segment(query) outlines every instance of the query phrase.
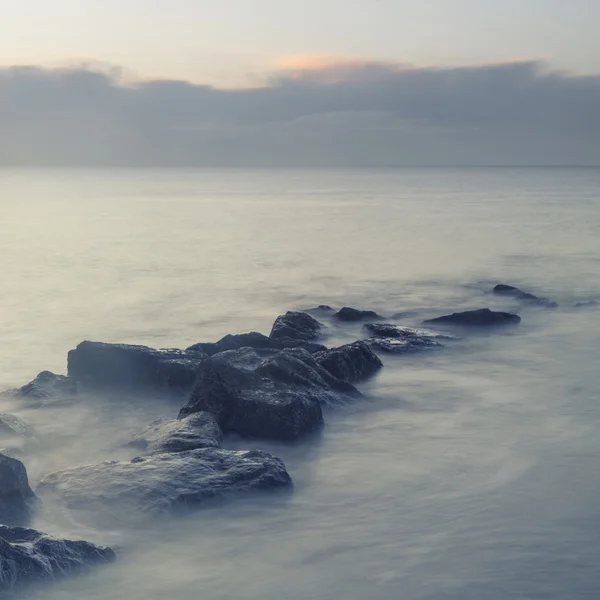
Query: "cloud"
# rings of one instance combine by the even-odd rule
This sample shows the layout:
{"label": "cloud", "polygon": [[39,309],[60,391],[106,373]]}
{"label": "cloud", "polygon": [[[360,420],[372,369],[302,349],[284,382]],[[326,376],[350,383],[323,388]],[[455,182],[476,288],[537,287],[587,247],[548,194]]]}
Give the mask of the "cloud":
{"label": "cloud", "polygon": [[280,58],[272,76],[262,87],[226,90],[174,80],[156,80],[128,84],[117,69],[15,67],[0,69],[0,164],[213,165],[502,164],[600,164],[600,76],[580,76],[551,70],[539,62],[518,62],[455,68],[419,68],[396,63],[311,55]]}

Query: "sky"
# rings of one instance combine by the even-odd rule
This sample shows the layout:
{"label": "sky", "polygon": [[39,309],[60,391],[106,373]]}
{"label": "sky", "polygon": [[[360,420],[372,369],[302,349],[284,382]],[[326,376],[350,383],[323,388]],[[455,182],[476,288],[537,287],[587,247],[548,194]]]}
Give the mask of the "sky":
{"label": "sky", "polygon": [[587,0],[235,0],[0,0],[0,164],[265,164],[334,164],[600,164],[600,35],[600,0]]}

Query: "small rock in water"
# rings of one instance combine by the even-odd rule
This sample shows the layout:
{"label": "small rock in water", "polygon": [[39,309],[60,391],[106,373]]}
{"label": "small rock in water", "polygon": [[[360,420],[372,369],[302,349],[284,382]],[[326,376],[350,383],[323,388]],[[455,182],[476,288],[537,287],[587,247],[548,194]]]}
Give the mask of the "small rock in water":
{"label": "small rock in water", "polygon": [[32,401],[37,405],[42,405],[51,401],[70,400],[76,392],[76,385],[75,381],[62,375],[58,375],[48,371],[43,371],[37,375],[35,379],[20,388],[2,393],[4,395],[27,399]]}
{"label": "small rock in water", "polygon": [[220,448],[223,433],[213,415],[205,412],[199,412],[182,419],[163,419],[155,421],[131,440],[130,445],[140,448],[151,454],[170,452],[180,452],[207,447]]}
{"label": "small rock in water", "polygon": [[450,315],[447,315],[424,321],[424,324],[456,325],[458,326],[475,327],[496,326],[520,323],[521,319],[518,315],[504,312],[499,312],[493,311],[488,308],[481,309],[454,313]]}
{"label": "small rock in water", "polygon": [[339,379],[355,383],[368,378],[377,373],[383,366],[381,360],[377,357],[366,343],[362,341],[359,341],[339,347],[331,349],[315,354],[315,359],[318,364],[324,368],[335,377]]}
{"label": "small rock in water", "polygon": [[359,310],[354,308],[348,307],[344,307],[332,316],[336,319],[345,322],[354,322],[362,320],[371,319],[379,319],[383,318],[374,311],[366,310]]}
{"label": "small rock in water", "polygon": [[214,498],[256,490],[267,490],[291,486],[292,481],[282,460],[264,452],[255,450],[247,451],[234,451],[215,448],[203,448],[184,452],[158,454],[137,458],[129,462],[114,461],[73,468],[47,475],[42,480],[36,491],[42,495],[55,495],[70,508],[101,513],[106,510],[117,510],[133,518],[139,514],[157,514],[170,512],[180,508],[195,506]]}
{"label": "small rock in water", "polygon": [[547,308],[554,308],[559,307],[557,303],[546,298],[536,296],[536,295],[523,291],[516,287],[504,284],[499,284],[494,287],[493,291],[495,294],[512,297],[520,301],[534,305],[543,306]]}
{"label": "small rock in water", "polygon": [[269,337],[276,339],[281,338],[290,338],[294,340],[308,341],[312,341],[320,337],[320,331],[323,326],[320,322],[305,312],[289,311],[284,315],[280,315],[275,321]]}
{"label": "small rock in water", "polygon": [[116,557],[112,549],[82,541],[61,540],[46,535],[36,530],[0,525],[0,594],[8,593],[25,584],[58,578],[87,567],[112,561]]}
{"label": "small rock in water", "polygon": [[29,522],[37,500],[36,496],[30,488],[26,469],[22,462],[0,453],[0,522],[9,525],[21,525]]}
{"label": "small rock in water", "polygon": [[0,439],[4,439],[8,437],[14,437],[27,439],[35,437],[35,433],[32,427],[17,417],[13,415],[5,413],[0,413]]}

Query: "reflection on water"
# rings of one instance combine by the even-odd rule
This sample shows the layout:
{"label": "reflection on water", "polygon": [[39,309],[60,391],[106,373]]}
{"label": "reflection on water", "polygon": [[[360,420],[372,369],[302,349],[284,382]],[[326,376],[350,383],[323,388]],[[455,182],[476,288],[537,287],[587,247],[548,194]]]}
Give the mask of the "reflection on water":
{"label": "reflection on water", "polygon": [[[597,494],[600,490],[598,419],[599,309],[570,309],[575,301],[598,298],[600,172],[568,170],[394,170],[386,171],[190,171],[2,172],[0,331],[1,387],[23,384],[45,367],[64,373],[66,351],[84,338],[178,347],[252,329],[267,332],[274,317],[285,309],[325,303],[371,309],[386,315],[402,313],[401,324],[416,325],[433,311],[480,307],[515,308],[513,300],[489,296],[490,285],[502,280],[554,298],[562,305],[557,311],[523,308],[521,327],[492,334],[473,334],[442,352],[385,358],[386,368],[364,387],[366,399],[328,413],[323,435],[293,446],[227,439],[226,447],[258,447],[283,457],[296,485],[292,497],[262,495],[213,506],[184,517],[147,522],[144,526],[95,527],[49,501],[33,525],[55,535],[75,536],[113,545],[119,552],[118,563],[78,578],[27,591],[26,599],[280,599],[418,599],[593,598],[600,591]],[[47,472],[68,466],[133,456],[123,445],[134,430],[160,416],[174,416],[180,405],[153,398],[131,399],[112,395],[44,409],[5,404],[0,411],[15,413],[36,428],[39,439],[26,447],[25,461],[34,484]],[[333,327],[331,344],[361,336],[359,326]]]}

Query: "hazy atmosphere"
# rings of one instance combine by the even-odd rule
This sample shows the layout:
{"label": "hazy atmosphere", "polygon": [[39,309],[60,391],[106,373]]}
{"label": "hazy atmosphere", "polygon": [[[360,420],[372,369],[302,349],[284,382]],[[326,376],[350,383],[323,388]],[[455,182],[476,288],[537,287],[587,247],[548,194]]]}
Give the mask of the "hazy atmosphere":
{"label": "hazy atmosphere", "polygon": [[175,0],[166,4],[161,1],[3,1],[0,28],[0,165],[280,166],[509,165],[600,165],[600,44],[595,27],[600,20],[600,5],[593,1],[534,0],[497,2],[491,0],[342,2],[338,0],[296,3],[267,0],[234,2]]}

